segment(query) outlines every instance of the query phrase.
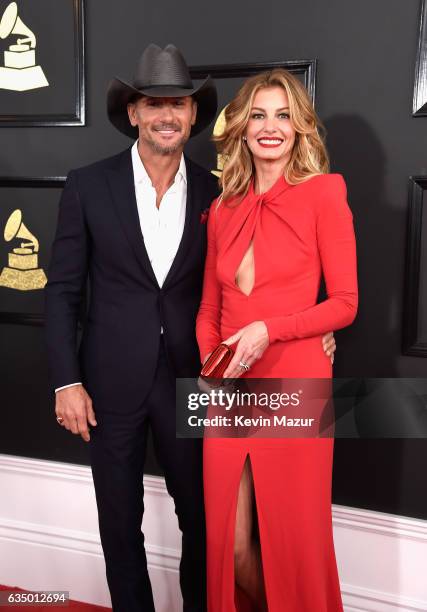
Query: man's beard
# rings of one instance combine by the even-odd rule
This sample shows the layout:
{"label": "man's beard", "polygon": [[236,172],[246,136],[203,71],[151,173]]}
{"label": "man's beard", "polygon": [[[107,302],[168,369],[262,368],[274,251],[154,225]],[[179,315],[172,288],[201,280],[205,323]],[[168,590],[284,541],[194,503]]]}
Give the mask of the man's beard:
{"label": "man's beard", "polygon": [[[186,143],[188,139],[187,135],[182,135],[178,141],[171,145],[163,145],[159,143],[152,138],[150,134],[148,134],[145,139],[146,142],[150,147],[154,153],[162,155],[169,155],[174,153],[182,148]],[[171,129],[178,130],[180,126],[172,125],[163,125],[159,126],[156,126],[158,130],[163,129]]]}

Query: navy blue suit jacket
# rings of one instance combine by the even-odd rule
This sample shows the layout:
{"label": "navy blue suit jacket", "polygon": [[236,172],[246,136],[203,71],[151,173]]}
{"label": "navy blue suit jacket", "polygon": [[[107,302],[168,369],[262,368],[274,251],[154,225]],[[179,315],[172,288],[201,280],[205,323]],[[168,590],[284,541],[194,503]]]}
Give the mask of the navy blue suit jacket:
{"label": "navy blue suit jacket", "polygon": [[[58,222],[46,288],[46,336],[51,377],[54,389],[81,380],[94,401],[94,409],[112,412],[133,411],[139,406],[151,387],[156,367],[162,325],[170,366],[176,377],[194,377],[200,370],[200,361],[195,334],[195,320],[201,296],[206,245],[206,223],[202,223],[202,213],[218,194],[217,181],[211,173],[186,158],[187,182],[186,216],[183,236],[175,259],[162,287],[158,285],[146,252],[138,215],[130,149],[115,156],[69,173],[60,203]],[[77,324],[88,281],[87,314],[85,319],[81,344],[77,351]]]}

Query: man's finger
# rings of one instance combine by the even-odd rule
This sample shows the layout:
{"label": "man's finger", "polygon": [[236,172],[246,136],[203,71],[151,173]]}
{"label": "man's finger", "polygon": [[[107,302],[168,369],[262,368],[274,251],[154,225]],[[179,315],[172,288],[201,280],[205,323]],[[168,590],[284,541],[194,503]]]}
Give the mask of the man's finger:
{"label": "man's finger", "polygon": [[78,432],[82,437],[84,440],[88,441],[90,436],[89,435],[89,431],[86,416],[82,415],[78,415],[77,418],[77,422]]}
{"label": "man's finger", "polygon": [[63,424],[65,428],[69,431],[72,431],[72,424],[71,420],[65,417],[64,419],[64,423]]}
{"label": "man's finger", "polygon": [[79,432],[83,440],[87,442],[90,440],[89,428],[87,426],[81,430],[79,426]]}
{"label": "man's finger", "polygon": [[64,427],[64,419],[61,414],[57,413],[54,414],[56,414],[56,418],[57,422],[60,426]]}
{"label": "man's finger", "polygon": [[97,425],[97,421],[96,420],[94,411],[91,403],[90,403],[87,408],[87,419],[90,424],[90,425],[95,426]]}
{"label": "man's finger", "polygon": [[69,426],[72,433],[77,434],[79,433],[78,423],[76,418],[77,417],[73,416],[68,419]]}
{"label": "man's finger", "polygon": [[85,442],[89,442],[90,440],[90,438],[89,429],[84,430],[86,431],[80,432],[80,434],[82,438]]}

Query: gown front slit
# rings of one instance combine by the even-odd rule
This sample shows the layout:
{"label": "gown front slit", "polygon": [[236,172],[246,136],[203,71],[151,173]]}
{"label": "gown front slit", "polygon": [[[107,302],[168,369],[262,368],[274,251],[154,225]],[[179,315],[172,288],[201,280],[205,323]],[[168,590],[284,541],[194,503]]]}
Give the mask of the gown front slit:
{"label": "gown front slit", "polygon": [[[329,378],[333,375],[330,359],[323,351],[321,339],[324,333],[347,326],[353,321],[357,308],[356,254],[352,215],[347,203],[345,182],[339,174],[326,174],[313,177],[297,185],[289,185],[282,176],[267,193],[255,194],[252,183],[245,198],[211,204],[208,222],[208,245],[202,301],[197,319],[197,335],[202,359],[220,343],[253,321],[265,321],[271,343],[245,376],[252,378]],[[243,469],[248,456],[252,472],[266,600],[269,612],[343,612],[333,540],[331,506],[333,438],[205,437],[203,463],[207,540],[207,576],[208,612],[257,612],[248,598],[235,584],[234,561],[234,543],[238,492]],[[239,268],[252,243],[253,287],[247,295],[236,282]],[[322,274],[326,284],[327,300],[317,303]]]}

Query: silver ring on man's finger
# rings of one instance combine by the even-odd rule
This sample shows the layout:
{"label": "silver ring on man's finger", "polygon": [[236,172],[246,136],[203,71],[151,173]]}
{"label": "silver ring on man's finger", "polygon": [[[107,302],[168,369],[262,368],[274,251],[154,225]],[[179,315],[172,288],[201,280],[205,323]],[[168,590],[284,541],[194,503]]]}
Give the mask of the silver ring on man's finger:
{"label": "silver ring on man's finger", "polygon": [[242,361],[240,361],[239,364],[239,366],[243,368],[246,372],[247,371],[250,369],[250,366],[246,363]]}
{"label": "silver ring on man's finger", "polygon": [[56,419],[59,424],[62,424],[64,420],[61,416],[57,416]]}

